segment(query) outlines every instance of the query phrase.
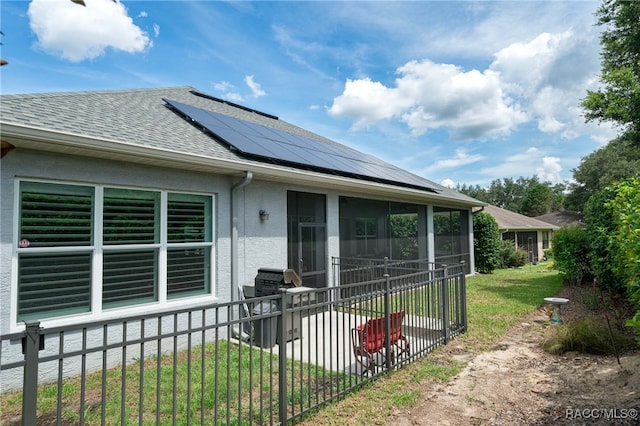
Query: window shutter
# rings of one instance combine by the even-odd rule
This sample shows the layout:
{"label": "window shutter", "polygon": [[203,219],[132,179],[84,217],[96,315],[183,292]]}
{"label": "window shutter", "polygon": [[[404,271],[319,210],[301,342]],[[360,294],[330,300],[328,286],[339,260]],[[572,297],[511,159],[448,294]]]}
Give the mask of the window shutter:
{"label": "window shutter", "polygon": [[23,254],[19,255],[18,276],[18,320],[20,321],[65,315],[82,312],[89,312],[91,305],[91,253],[65,253],[48,255],[42,254]]}
{"label": "window shutter", "polygon": [[211,198],[209,197],[184,194],[169,194],[168,211],[168,243],[182,243],[211,241],[210,219],[211,211]]}
{"label": "window shutter", "polygon": [[104,240],[105,244],[151,244],[159,242],[159,193],[146,191],[106,188],[104,194],[104,211],[103,216]]}
{"label": "window shutter", "polygon": [[108,308],[131,304],[157,300],[157,277],[158,261],[157,250],[150,250],[105,252],[103,260],[103,307]]}
{"label": "window shutter", "polygon": [[210,251],[210,247],[205,248],[191,249],[170,249],[168,252],[168,265],[167,294],[169,298],[180,296],[184,296],[184,293],[201,293],[209,291]]}
{"label": "window shutter", "polygon": [[212,237],[211,226],[211,197],[186,194],[169,193],[168,198],[168,244],[169,242],[167,269],[167,298],[173,298],[187,295],[191,293],[195,294],[209,291],[210,273],[210,247],[202,247],[201,243],[210,242]]}
{"label": "window shutter", "polygon": [[22,182],[20,197],[20,240],[30,247],[88,246],[92,244],[92,227],[93,201],[94,195],[93,188],[80,186],[51,184],[34,182]]}

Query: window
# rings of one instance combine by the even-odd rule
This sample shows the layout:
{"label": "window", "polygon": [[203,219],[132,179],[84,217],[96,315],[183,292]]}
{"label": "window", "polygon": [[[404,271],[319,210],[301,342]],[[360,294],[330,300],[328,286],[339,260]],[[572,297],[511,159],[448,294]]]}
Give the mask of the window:
{"label": "window", "polygon": [[212,196],[131,189],[86,186],[20,181],[18,255],[18,321],[90,312],[92,305],[107,309],[202,294],[211,294],[211,260],[213,253]]}
{"label": "window", "polygon": [[158,255],[160,239],[160,193],[148,191],[105,188],[103,202],[103,238],[104,246],[102,280],[102,304],[104,308],[109,308],[138,303],[158,301],[157,286]]}
{"label": "window", "polygon": [[91,311],[91,288],[93,239],[94,189],[89,187],[26,182],[22,182],[20,188],[20,205],[18,275],[18,320],[38,318],[44,311],[55,316]]}
{"label": "window", "polygon": [[549,231],[542,231],[542,249],[545,250],[549,248]]}
{"label": "window", "polygon": [[167,290],[169,299],[191,294],[196,294],[209,291],[209,280],[211,248],[209,243],[212,239],[211,224],[211,197],[183,194],[169,194],[168,205],[168,271]]}

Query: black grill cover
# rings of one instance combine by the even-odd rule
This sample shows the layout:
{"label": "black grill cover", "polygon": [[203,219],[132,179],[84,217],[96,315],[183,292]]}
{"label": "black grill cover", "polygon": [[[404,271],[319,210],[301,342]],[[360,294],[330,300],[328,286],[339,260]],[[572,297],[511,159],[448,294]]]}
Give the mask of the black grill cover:
{"label": "black grill cover", "polygon": [[284,272],[282,269],[260,268],[256,277],[255,278],[255,293],[256,297],[278,294],[281,288],[292,288],[296,285],[292,283],[285,283]]}

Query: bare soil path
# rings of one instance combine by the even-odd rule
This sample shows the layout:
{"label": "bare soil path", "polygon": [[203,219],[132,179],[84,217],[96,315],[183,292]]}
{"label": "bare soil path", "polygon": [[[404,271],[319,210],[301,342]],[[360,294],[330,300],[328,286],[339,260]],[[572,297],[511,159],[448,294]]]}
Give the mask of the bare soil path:
{"label": "bare soil path", "polygon": [[[414,407],[405,411],[396,410],[386,424],[395,426],[414,425],[584,425],[640,425],[640,351],[621,354],[619,365],[615,356],[601,356],[572,353],[552,355],[542,350],[540,344],[547,333],[553,333],[554,329],[544,311],[541,308],[510,329],[500,342],[488,351],[480,354],[471,359],[465,369],[452,380],[443,384],[428,384],[424,392],[425,397]],[[563,308],[564,321],[584,314],[584,309],[576,298]],[[457,348],[454,340],[446,352],[464,358],[463,347]],[[557,296],[570,298],[575,297],[568,288]]]}

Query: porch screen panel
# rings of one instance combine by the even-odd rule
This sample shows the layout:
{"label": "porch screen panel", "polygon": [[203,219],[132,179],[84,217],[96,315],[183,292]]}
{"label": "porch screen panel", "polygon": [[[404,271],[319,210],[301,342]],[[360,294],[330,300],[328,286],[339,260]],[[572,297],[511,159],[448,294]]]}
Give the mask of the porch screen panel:
{"label": "porch screen panel", "polygon": [[435,261],[438,263],[447,264],[458,263],[462,261],[466,263],[466,272],[469,272],[470,256],[469,229],[468,225],[469,213],[467,210],[461,210],[438,207],[434,207],[433,221],[434,229]]}
{"label": "porch screen panel", "polygon": [[89,312],[91,307],[91,253],[39,254],[20,254],[18,261],[18,321],[33,320],[85,312]]}

